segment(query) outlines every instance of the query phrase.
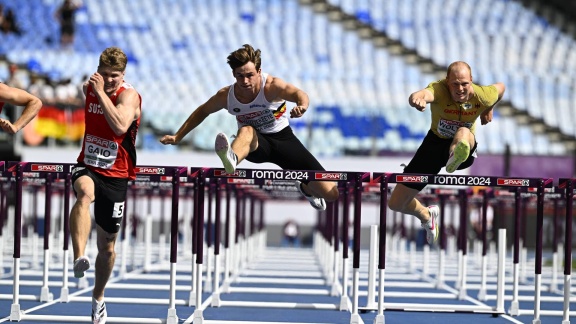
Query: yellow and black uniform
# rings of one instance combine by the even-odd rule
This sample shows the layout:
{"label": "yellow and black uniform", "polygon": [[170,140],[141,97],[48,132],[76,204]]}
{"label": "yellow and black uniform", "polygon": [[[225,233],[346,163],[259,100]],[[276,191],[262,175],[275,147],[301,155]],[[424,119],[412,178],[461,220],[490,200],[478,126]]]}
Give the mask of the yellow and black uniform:
{"label": "yellow and black uniform", "polygon": [[[467,127],[474,134],[476,121],[483,111],[491,108],[498,100],[498,91],[495,86],[480,86],[472,83],[473,95],[471,99],[463,103],[455,102],[452,98],[445,79],[428,84],[426,89],[434,95],[434,100],[430,106],[432,118],[430,129],[411,161],[404,169],[404,173],[429,174],[438,174],[448,161],[450,146],[457,130],[461,127]],[[470,167],[474,162],[477,143],[475,143],[467,160],[458,166],[458,170]],[[404,184],[408,187],[420,190],[424,188],[426,184]]]}
{"label": "yellow and black uniform", "polygon": [[434,95],[434,102],[431,103],[431,112],[432,116],[431,131],[441,138],[453,138],[455,133],[459,127],[468,127],[474,135],[475,131],[475,122],[483,111],[493,106],[498,100],[498,92],[495,86],[480,86],[475,84],[471,84],[474,94],[469,101],[462,103],[455,102],[451,96],[445,79],[428,84],[426,89]]}

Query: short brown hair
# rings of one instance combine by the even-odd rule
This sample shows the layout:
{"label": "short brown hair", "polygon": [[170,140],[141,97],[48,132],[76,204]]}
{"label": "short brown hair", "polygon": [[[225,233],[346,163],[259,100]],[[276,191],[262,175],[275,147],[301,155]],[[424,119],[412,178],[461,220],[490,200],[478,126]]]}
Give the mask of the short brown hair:
{"label": "short brown hair", "polygon": [[126,69],[127,61],[127,57],[125,53],[121,49],[117,47],[109,47],[104,50],[101,54],[99,60],[99,67],[106,66],[119,71],[123,71]]}
{"label": "short brown hair", "polygon": [[233,70],[242,66],[243,66],[249,62],[253,62],[257,71],[260,70],[261,64],[261,50],[255,50],[252,46],[248,44],[244,44],[243,47],[229,54],[227,58],[227,62],[231,68]]}

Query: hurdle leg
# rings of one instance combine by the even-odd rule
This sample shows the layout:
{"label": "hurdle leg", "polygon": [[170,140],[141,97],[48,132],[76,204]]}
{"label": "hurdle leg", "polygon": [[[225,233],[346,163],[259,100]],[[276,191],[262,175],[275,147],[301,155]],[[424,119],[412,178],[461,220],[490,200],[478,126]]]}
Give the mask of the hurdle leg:
{"label": "hurdle leg", "polygon": [[379,275],[378,296],[378,311],[377,315],[374,320],[374,324],[384,324],[385,320],[383,312],[384,306],[383,308],[384,292],[384,283],[385,269],[379,269]]}
{"label": "hurdle leg", "polygon": [[48,302],[53,300],[53,294],[49,292],[48,281],[49,261],[50,256],[49,249],[45,249],[44,252],[43,278],[43,285],[41,289],[40,296],[40,302]]}
{"label": "hurdle leg", "polygon": [[500,313],[504,313],[505,286],[505,282],[506,250],[506,229],[499,229],[498,234],[498,242],[499,246],[497,278],[497,290],[496,311]]}
{"label": "hurdle leg", "polygon": [[368,282],[367,301],[366,308],[370,310],[375,310],[377,306],[375,300],[376,278],[376,262],[378,251],[378,225],[371,225],[370,230],[370,238],[369,261],[369,271]]}
{"label": "hurdle leg", "polygon": [[212,292],[212,274],[211,270],[212,266],[211,264],[211,260],[210,256],[213,249],[211,246],[206,248],[207,257],[206,260],[206,279],[204,283],[203,291],[210,292]]}
{"label": "hurdle leg", "polygon": [[145,242],[144,249],[144,272],[146,273],[151,271],[151,265],[152,243],[152,216],[148,214],[145,219],[145,222],[144,226],[145,228],[144,233],[145,231],[144,238]]}
{"label": "hurdle leg", "polygon": [[19,287],[20,277],[19,279],[20,273],[20,258],[14,258],[13,262],[14,264],[13,268],[14,273],[13,292],[13,303],[11,306],[10,321],[20,321],[22,318],[22,313],[20,309],[19,300]]}
{"label": "hurdle leg", "polygon": [[170,299],[169,303],[170,303],[168,311],[166,323],[169,324],[178,324],[178,317],[176,311],[175,305],[176,285],[176,263],[171,261],[170,268]]}
{"label": "hurdle leg", "polygon": [[[348,278],[349,269],[349,265],[348,258],[343,258],[342,265],[343,263],[342,278],[342,295],[340,301],[340,311],[346,311],[350,310],[350,300],[348,296],[348,284],[349,276]],[[343,246],[343,248],[349,248]]]}
{"label": "hurdle leg", "polygon": [[569,324],[570,322],[569,314],[570,312],[571,282],[571,275],[565,275],[564,278],[564,294],[563,313],[563,317],[562,324]]}
{"label": "hurdle leg", "polygon": [[353,272],[353,284],[352,286],[353,290],[353,294],[352,311],[350,324],[362,324],[364,323],[358,312],[358,297],[359,273],[359,269],[354,267]]}
{"label": "hurdle leg", "polygon": [[341,295],[340,288],[341,288],[338,279],[339,281],[339,251],[334,251],[334,264],[333,262],[334,270],[333,269],[334,274],[332,284],[331,292],[331,296],[337,296]]}
{"label": "hurdle leg", "polygon": [[160,233],[162,234],[159,234],[159,262],[161,263],[165,260],[166,256],[166,243],[165,245],[166,238],[164,233]]}
{"label": "hurdle leg", "polygon": [[4,274],[4,262],[3,258],[4,244],[4,240],[2,235],[0,235],[0,276]]}
{"label": "hurdle leg", "polygon": [[63,285],[61,289],[60,296],[60,302],[69,302],[69,298],[68,277],[68,264],[69,266],[68,259],[69,251],[64,249],[63,254],[63,275],[62,277]]}
{"label": "hurdle leg", "polygon": [[513,295],[510,307],[509,312],[510,315],[515,316],[519,315],[519,267],[518,263],[514,263],[513,268],[513,277],[514,275],[513,284]]}
{"label": "hurdle leg", "polygon": [[223,284],[220,290],[220,292],[224,293],[228,293],[229,292],[230,272],[230,261],[231,263],[230,257],[231,259],[230,252],[230,248],[225,248],[224,263],[224,273]]}
{"label": "hurdle leg", "polygon": [[416,251],[416,242],[412,240],[411,242],[410,240],[409,253],[409,272],[411,273],[415,272],[416,266],[415,267]]}
{"label": "hurdle leg", "polygon": [[422,273],[421,275],[422,279],[426,280],[428,277],[429,273],[429,269],[430,249],[430,245],[426,244],[423,247],[423,256]]}
{"label": "hurdle leg", "polygon": [[520,282],[522,283],[526,283],[527,281],[526,271],[527,265],[527,250],[524,246],[523,240],[521,238],[520,241]]}
{"label": "hurdle leg", "polygon": [[30,244],[31,253],[32,257],[32,263],[31,268],[34,269],[38,269],[39,267],[39,263],[38,248],[39,238],[38,234],[34,232],[34,230],[33,226],[29,225],[28,228],[28,235],[32,238],[27,240]]}
{"label": "hurdle leg", "polygon": [[457,278],[455,282],[455,287],[456,289],[460,289],[460,287],[462,279],[462,268],[463,252],[460,248],[458,251],[457,258],[458,269],[457,270]]}
{"label": "hurdle leg", "polygon": [[211,305],[213,307],[220,307],[220,285],[219,281],[220,277],[220,256],[219,254],[215,254],[214,259],[215,259],[214,264],[214,282],[212,298]]}
{"label": "hurdle leg", "polygon": [[443,248],[439,249],[439,257],[438,268],[437,277],[436,288],[441,290],[444,286],[444,275],[446,252]]}
{"label": "hurdle leg", "polygon": [[193,323],[202,323],[204,322],[202,306],[202,263],[197,263],[196,266],[196,279],[197,283],[196,288],[197,286],[196,293],[196,302],[195,309],[193,315]]}
{"label": "hurdle leg", "polygon": [[482,301],[486,301],[487,279],[487,256],[485,255],[481,257],[481,283],[480,287],[477,298]]}
{"label": "hurdle leg", "polygon": [[459,299],[462,300],[466,299],[467,295],[467,287],[466,283],[467,271],[468,255],[463,253],[462,257],[461,268],[461,274],[460,279],[461,281],[459,287]]}
{"label": "hurdle leg", "polygon": [[532,322],[532,324],[540,324],[541,322],[540,318],[541,290],[541,274],[535,274],[535,280],[534,285],[535,285],[534,306],[534,318]]}
{"label": "hurdle leg", "polygon": [[557,283],[558,275],[557,277],[558,271],[558,253],[559,252],[555,251],[552,256],[552,274],[551,281],[549,285],[549,292],[555,292],[559,289],[557,287]]}
{"label": "hurdle leg", "polygon": [[195,262],[196,258],[196,253],[192,253],[191,273],[191,288],[189,296],[188,305],[191,306],[196,304],[196,297],[197,283],[195,274],[196,270]]}

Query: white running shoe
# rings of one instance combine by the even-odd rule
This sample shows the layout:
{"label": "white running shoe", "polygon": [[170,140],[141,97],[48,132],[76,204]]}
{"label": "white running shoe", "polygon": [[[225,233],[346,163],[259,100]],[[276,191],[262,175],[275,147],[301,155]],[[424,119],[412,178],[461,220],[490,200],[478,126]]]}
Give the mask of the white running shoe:
{"label": "white running shoe", "polygon": [[311,195],[306,194],[302,188],[302,184],[300,181],[296,180],[295,184],[298,190],[301,194],[307,198],[313,208],[317,210],[325,210],[326,208],[326,203],[324,199],[322,198],[318,198]]}
{"label": "white running shoe", "polygon": [[427,237],[426,235],[427,241],[430,245],[434,243],[438,238],[439,233],[439,229],[438,218],[440,213],[438,205],[427,206],[430,214],[430,218],[428,222],[421,225],[426,231]]}
{"label": "white running shoe", "polygon": [[461,163],[465,162],[468,159],[470,151],[470,147],[469,143],[465,140],[460,140],[456,145],[454,149],[451,153],[448,161],[445,168],[448,173],[452,173],[457,170]]}
{"label": "white running shoe", "polygon": [[232,150],[226,135],[222,133],[219,133],[216,138],[215,143],[215,150],[217,154],[221,160],[227,173],[232,174],[234,173],[237,165],[237,156]]}
{"label": "white running shoe", "polygon": [[107,315],[106,306],[104,301],[98,301],[94,298],[92,298],[92,316],[91,316],[93,324],[105,324],[107,319]]}
{"label": "white running shoe", "polygon": [[87,271],[90,267],[90,262],[87,256],[82,256],[75,260],[74,262],[73,269],[75,278],[80,278],[84,277],[85,271]]}

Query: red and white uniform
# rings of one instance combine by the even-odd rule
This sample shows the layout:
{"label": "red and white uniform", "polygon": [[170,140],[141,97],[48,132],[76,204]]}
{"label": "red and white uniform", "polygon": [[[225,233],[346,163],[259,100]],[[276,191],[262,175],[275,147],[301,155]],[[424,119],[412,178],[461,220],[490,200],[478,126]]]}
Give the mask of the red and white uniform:
{"label": "red and white uniform", "polygon": [[[135,179],[136,154],[136,150],[135,146],[136,136],[140,122],[140,117],[132,123],[127,132],[121,135],[116,135],[107,122],[97,97],[92,87],[88,85],[86,94],[85,113],[85,131],[82,149],[77,161],[84,164],[94,172],[107,177]],[[125,81],[121,86],[110,98],[113,104],[116,105],[118,96],[125,90],[133,87]],[[141,98],[139,94],[140,100],[140,110],[141,108]]]}

